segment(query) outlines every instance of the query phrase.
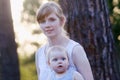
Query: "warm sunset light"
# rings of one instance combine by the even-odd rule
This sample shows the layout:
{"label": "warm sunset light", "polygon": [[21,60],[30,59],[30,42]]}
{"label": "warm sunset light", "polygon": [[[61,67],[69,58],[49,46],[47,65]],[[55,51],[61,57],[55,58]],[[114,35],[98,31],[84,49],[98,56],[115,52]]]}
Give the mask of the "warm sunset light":
{"label": "warm sunset light", "polygon": [[[15,39],[17,43],[19,46],[17,50],[20,55],[25,56],[23,55],[29,56],[29,54],[33,54],[37,49],[38,48],[34,45],[31,44],[35,42],[39,44],[40,44],[40,45],[45,43],[45,39],[46,39],[44,35],[42,34],[34,35],[33,36],[32,31],[36,29],[39,30],[39,26],[36,24],[27,24],[21,23],[21,13],[23,9],[23,1],[25,0],[10,0],[11,2],[11,9],[13,21],[15,35]],[[48,0],[43,0],[46,1]]]}
{"label": "warm sunset light", "polygon": [[19,22],[20,21],[21,13],[23,8],[22,3],[23,5],[23,0],[10,0],[11,4],[12,17],[14,22],[15,24],[15,22]]}

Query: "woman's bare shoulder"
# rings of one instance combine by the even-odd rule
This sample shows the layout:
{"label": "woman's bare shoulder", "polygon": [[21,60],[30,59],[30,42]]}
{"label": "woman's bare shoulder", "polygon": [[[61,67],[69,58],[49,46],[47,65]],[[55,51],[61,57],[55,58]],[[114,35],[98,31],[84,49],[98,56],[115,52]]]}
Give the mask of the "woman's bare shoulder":
{"label": "woman's bare shoulder", "polygon": [[42,45],[42,46],[38,48],[38,49],[35,53],[35,57],[37,58],[42,55],[43,52],[44,54],[45,45]]}
{"label": "woman's bare shoulder", "polygon": [[73,55],[80,56],[85,56],[86,58],[86,53],[83,47],[83,45],[82,47],[79,43],[79,45],[76,45],[73,49]]}

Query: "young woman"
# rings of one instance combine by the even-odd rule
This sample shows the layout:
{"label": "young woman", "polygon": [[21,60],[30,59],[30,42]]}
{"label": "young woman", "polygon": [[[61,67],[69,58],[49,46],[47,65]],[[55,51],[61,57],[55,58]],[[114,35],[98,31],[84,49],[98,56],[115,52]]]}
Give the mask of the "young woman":
{"label": "young woman", "polygon": [[80,73],[70,68],[72,67],[69,67],[69,59],[67,51],[61,46],[51,46],[53,47],[49,48],[48,53],[47,51],[46,58],[47,62],[51,69],[52,70],[53,70],[49,76],[48,76],[47,80],[84,80]]}
{"label": "young woman", "polygon": [[46,62],[46,58],[45,58],[47,50],[51,47],[56,45],[63,46],[66,50],[68,53],[70,62],[70,66],[73,70],[77,70],[84,78],[86,80],[94,80],[93,77],[90,65],[85,52],[82,46],[78,43],[70,39],[65,35],[66,33],[64,29],[63,30],[66,20],[66,19],[61,8],[57,3],[50,1],[49,2],[42,4],[39,9],[37,13],[37,20],[39,24],[41,29],[46,36],[47,38],[47,43],[40,48],[38,50],[36,53],[36,66],[38,75],[38,79],[41,80],[46,80],[46,78],[51,72],[50,68],[49,67]]}

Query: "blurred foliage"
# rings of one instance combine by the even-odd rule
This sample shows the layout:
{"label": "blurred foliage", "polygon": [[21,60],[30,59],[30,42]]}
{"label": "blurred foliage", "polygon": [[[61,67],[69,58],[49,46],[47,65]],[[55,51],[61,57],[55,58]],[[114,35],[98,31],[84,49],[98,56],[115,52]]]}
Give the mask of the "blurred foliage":
{"label": "blurred foliage", "polygon": [[[117,47],[119,54],[120,56],[120,0],[107,0],[108,2],[108,4],[110,16],[112,27],[112,29],[114,37],[115,43]],[[119,40],[118,38],[119,36]]]}
{"label": "blurred foliage", "polygon": [[[38,9],[42,2],[43,1],[45,0],[24,0],[23,7],[23,9],[21,21],[26,21],[31,23],[35,23],[36,21],[36,15],[35,17],[36,13],[37,9]],[[47,0],[50,1],[54,1],[58,2],[58,0]]]}
{"label": "blurred foliage", "polygon": [[25,57],[23,58],[21,57],[19,58],[20,60],[19,59],[20,63],[20,70],[21,80],[37,80],[37,74],[35,64],[35,55],[34,54],[29,57]]}
{"label": "blurred foliage", "polygon": [[36,16],[36,12],[39,6],[40,5],[39,0],[24,0],[23,6],[22,19],[20,20],[29,22],[34,23],[35,23],[36,19],[35,14]]}

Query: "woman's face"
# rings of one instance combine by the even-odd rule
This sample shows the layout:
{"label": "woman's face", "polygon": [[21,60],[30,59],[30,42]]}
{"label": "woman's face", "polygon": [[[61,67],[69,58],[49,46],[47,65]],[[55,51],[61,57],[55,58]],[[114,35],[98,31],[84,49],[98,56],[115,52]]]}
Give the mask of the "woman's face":
{"label": "woman's face", "polygon": [[62,21],[60,21],[60,20],[56,14],[54,13],[52,13],[46,17],[42,22],[41,20],[40,26],[42,30],[47,37],[53,37],[58,35],[61,34],[62,28],[61,24],[62,26]]}

